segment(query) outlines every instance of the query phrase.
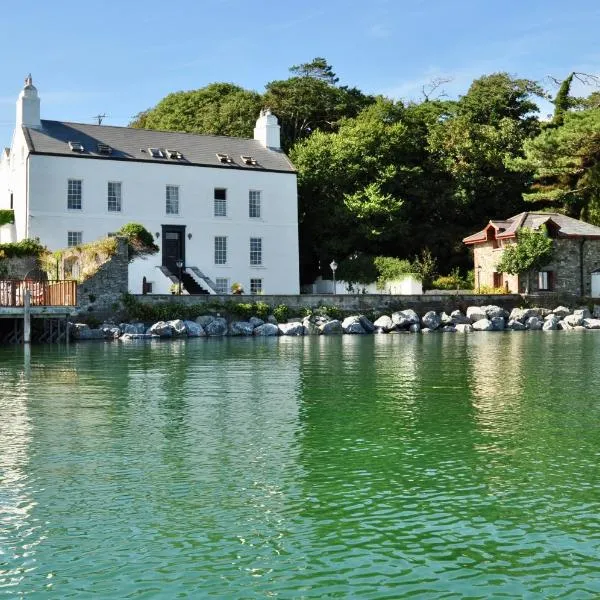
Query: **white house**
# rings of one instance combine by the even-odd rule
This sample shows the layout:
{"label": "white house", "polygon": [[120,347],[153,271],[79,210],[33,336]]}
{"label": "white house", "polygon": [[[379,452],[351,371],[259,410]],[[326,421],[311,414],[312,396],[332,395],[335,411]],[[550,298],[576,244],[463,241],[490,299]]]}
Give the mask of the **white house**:
{"label": "white house", "polygon": [[141,293],[144,277],[152,293],[166,293],[181,271],[184,285],[190,292],[199,291],[194,282],[211,293],[228,293],[233,282],[241,283],[246,293],[299,294],[297,187],[296,171],[281,149],[278,119],[268,111],[262,111],[257,121],[253,139],[179,133],[45,120],[40,119],[40,99],[29,75],[17,100],[16,125],[11,147],[0,154],[0,208],[14,208],[15,224],[0,228],[0,242],[37,238],[51,250],[92,241],[115,232],[125,223],[138,222],[154,234],[160,253],[152,257],[136,260],[130,267],[129,286],[132,293]]}

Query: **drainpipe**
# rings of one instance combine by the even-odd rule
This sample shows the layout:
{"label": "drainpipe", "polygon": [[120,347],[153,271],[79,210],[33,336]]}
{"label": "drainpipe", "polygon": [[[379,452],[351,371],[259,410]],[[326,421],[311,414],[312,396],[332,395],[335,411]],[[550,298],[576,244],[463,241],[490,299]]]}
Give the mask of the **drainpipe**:
{"label": "drainpipe", "polygon": [[584,248],[585,238],[580,239],[580,251],[579,255],[580,261],[580,297],[584,298],[585,294],[584,281],[585,281],[584,276],[584,256],[583,252]]}

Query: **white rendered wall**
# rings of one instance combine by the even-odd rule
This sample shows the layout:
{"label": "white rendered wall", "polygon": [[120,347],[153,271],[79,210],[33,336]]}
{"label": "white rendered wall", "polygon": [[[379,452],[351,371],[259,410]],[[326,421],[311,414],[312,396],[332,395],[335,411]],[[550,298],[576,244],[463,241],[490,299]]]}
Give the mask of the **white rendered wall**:
{"label": "white rendered wall", "polygon": [[[162,243],[162,225],[186,225],[186,265],[197,267],[213,280],[220,277],[229,279],[229,283],[240,282],[248,294],[251,278],[261,278],[263,291],[268,294],[299,294],[297,203],[296,174],[162,164],[150,164],[122,161],[31,155],[29,170],[30,210],[30,237],[37,237],[53,251],[67,246],[67,231],[82,231],[83,242],[89,242],[107,235],[129,222],[139,222],[151,232],[161,234],[155,241],[160,247]],[[160,253],[145,260],[136,260],[130,267],[130,291],[141,294],[143,277],[154,283],[153,292],[166,292],[170,283],[157,269],[163,258]],[[67,187],[69,179],[82,179],[82,210],[67,210]],[[109,181],[122,183],[122,210],[119,214],[107,210],[107,185]],[[179,215],[166,215],[165,189],[167,185],[179,185]],[[215,187],[227,189],[228,217],[213,217]],[[249,237],[262,237],[263,265],[259,267],[249,265]],[[227,265],[214,265],[214,236],[227,236]],[[250,189],[261,191],[261,219],[248,217],[248,197]]]}
{"label": "white rendered wall", "polygon": [[0,208],[10,209],[11,192],[13,196],[13,207],[15,215],[15,224],[8,234],[8,230],[2,231],[2,242],[19,240],[28,237],[26,228],[27,178],[28,150],[22,129],[18,127],[14,132],[10,154],[10,159],[3,154],[0,164]]}

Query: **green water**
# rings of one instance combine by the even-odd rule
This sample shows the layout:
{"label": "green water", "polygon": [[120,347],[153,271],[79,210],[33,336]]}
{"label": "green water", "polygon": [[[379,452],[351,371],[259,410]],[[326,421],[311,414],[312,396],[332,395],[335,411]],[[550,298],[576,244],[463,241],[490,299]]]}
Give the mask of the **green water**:
{"label": "green water", "polygon": [[90,343],[69,347],[34,347],[28,360],[21,347],[0,347],[0,597],[73,598],[594,598],[600,597],[600,335],[592,332],[517,332],[504,334],[205,340],[132,344]]}

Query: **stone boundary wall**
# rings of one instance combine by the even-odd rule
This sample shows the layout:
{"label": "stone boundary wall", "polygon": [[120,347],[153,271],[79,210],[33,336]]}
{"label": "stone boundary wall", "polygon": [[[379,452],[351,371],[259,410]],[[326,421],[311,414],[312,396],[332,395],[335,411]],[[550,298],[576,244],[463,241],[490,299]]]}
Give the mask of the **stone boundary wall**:
{"label": "stone boundary wall", "polygon": [[77,286],[79,308],[77,312],[78,316],[92,315],[97,318],[107,318],[119,310],[122,295],[128,291],[128,272],[129,264],[127,238],[117,237],[117,251],[110,259],[100,266],[97,272],[87,280]]}
{"label": "stone boundary wall", "polygon": [[[449,313],[457,309],[465,311],[468,306],[478,306],[497,305],[509,311],[516,307],[522,306],[524,302],[520,295],[490,295],[445,293],[441,294],[428,293],[420,295],[363,294],[349,295],[306,294],[296,295],[169,295],[134,295],[138,301],[145,304],[153,304],[165,302],[174,302],[188,305],[232,302],[239,303],[263,302],[274,307],[281,304],[287,305],[291,310],[305,307],[334,306],[346,311],[368,312],[374,310],[384,311],[410,308],[419,313],[430,311]],[[552,301],[550,305],[555,306]]]}

